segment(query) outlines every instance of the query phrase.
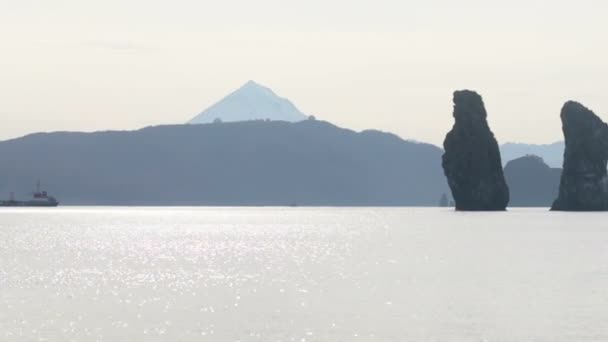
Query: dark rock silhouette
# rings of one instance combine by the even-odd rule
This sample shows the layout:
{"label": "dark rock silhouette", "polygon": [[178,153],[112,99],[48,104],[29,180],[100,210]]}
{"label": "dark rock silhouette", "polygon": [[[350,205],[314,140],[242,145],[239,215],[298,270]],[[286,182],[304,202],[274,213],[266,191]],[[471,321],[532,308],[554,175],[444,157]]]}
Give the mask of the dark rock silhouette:
{"label": "dark rock silhouette", "polygon": [[508,162],[525,156],[532,155],[538,156],[542,158],[544,163],[553,168],[561,168],[563,164],[563,158],[565,146],[564,141],[561,141],[549,144],[536,144],[514,143],[506,143],[501,145],[500,148],[502,162],[506,164]]}
{"label": "dark rock silhouette", "polygon": [[505,178],[509,188],[510,196],[509,207],[550,207],[558,193],[560,178],[562,169],[556,168],[551,168],[546,164],[542,158],[534,155],[528,155],[508,162],[504,169]]}
{"label": "dark rock silhouette", "polygon": [[509,191],[504,178],[499,148],[496,140],[487,123],[487,114],[481,96],[472,91],[465,90],[454,92],[454,113],[455,123],[452,129],[447,135],[444,142],[443,168],[456,203],[456,210],[471,211],[496,211],[505,210],[509,200]]}
{"label": "dark rock silhouette", "polygon": [[564,165],[559,190],[559,194],[553,205],[551,210],[564,211],[608,211],[608,182],[607,171],[608,149],[608,126],[590,110],[578,103],[570,101],[565,104],[561,112],[562,126],[566,144],[564,156]]}
{"label": "dark rock silhouette", "polygon": [[449,190],[441,170],[441,149],[431,145],[406,141],[394,135],[377,131],[356,132],[340,128],[320,120],[307,120],[296,123],[258,120],[246,122],[148,127],[137,131],[116,132],[36,134],[13,140],[0,142],[0,198],[6,198],[12,190],[19,196],[28,193],[36,180],[42,178],[48,190],[64,204],[91,205],[242,205],[311,206],[437,206],[437,195]]}

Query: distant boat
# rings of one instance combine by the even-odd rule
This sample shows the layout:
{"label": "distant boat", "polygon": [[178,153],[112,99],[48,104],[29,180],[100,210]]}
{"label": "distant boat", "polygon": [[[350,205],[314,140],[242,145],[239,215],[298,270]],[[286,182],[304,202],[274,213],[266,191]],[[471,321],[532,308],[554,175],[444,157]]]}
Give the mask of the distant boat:
{"label": "distant boat", "polygon": [[11,193],[9,200],[0,200],[0,207],[57,207],[59,204],[55,197],[51,196],[45,191],[41,190],[41,186],[40,181],[38,181],[36,191],[32,194],[32,198],[28,200],[16,200],[14,197],[14,193]]}

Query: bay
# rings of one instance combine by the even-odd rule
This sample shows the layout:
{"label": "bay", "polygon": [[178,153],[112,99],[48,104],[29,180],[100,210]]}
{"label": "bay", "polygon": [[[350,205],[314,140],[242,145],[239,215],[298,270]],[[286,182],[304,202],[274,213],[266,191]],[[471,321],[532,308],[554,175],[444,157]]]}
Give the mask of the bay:
{"label": "bay", "polygon": [[497,213],[460,213],[438,208],[165,208],[63,207],[55,209],[0,209],[0,341],[573,341],[608,341],[608,215],[600,213],[552,213],[545,209],[518,209]]}

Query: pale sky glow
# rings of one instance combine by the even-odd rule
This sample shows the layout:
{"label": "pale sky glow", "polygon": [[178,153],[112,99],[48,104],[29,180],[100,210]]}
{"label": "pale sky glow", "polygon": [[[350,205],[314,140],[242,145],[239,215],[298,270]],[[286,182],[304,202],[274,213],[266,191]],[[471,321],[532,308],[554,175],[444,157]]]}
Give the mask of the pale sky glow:
{"label": "pale sky glow", "polygon": [[514,141],[544,144],[562,139],[558,110],[569,99],[579,100],[608,122],[608,21],[607,1],[522,1],[443,0],[293,1],[265,0],[199,1],[117,0],[95,1],[72,0],[0,0],[0,140],[40,131],[77,130],[135,129],[150,125],[185,122],[251,78],[293,101],[302,111],[347,128],[359,129],[374,128],[393,132],[403,137],[440,144],[451,125],[451,91],[464,88],[480,91],[490,114],[490,123],[500,142]]}

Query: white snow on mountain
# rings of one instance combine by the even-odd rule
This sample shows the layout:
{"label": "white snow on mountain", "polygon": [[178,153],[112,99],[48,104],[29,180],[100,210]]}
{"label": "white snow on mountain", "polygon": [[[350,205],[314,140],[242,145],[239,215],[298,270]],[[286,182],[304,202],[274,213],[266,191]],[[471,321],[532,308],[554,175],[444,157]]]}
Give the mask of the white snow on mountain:
{"label": "white snow on mountain", "polygon": [[290,101],[275,94],[272,90],[253,81],[250,81],[192,119],[189,123],[193,124],[206,123],[210,123],[219,120],[226,122],[245,121],[252,120],[265,119],[280,121],[296,122],[304,120],[309,117],[298,110]]}

